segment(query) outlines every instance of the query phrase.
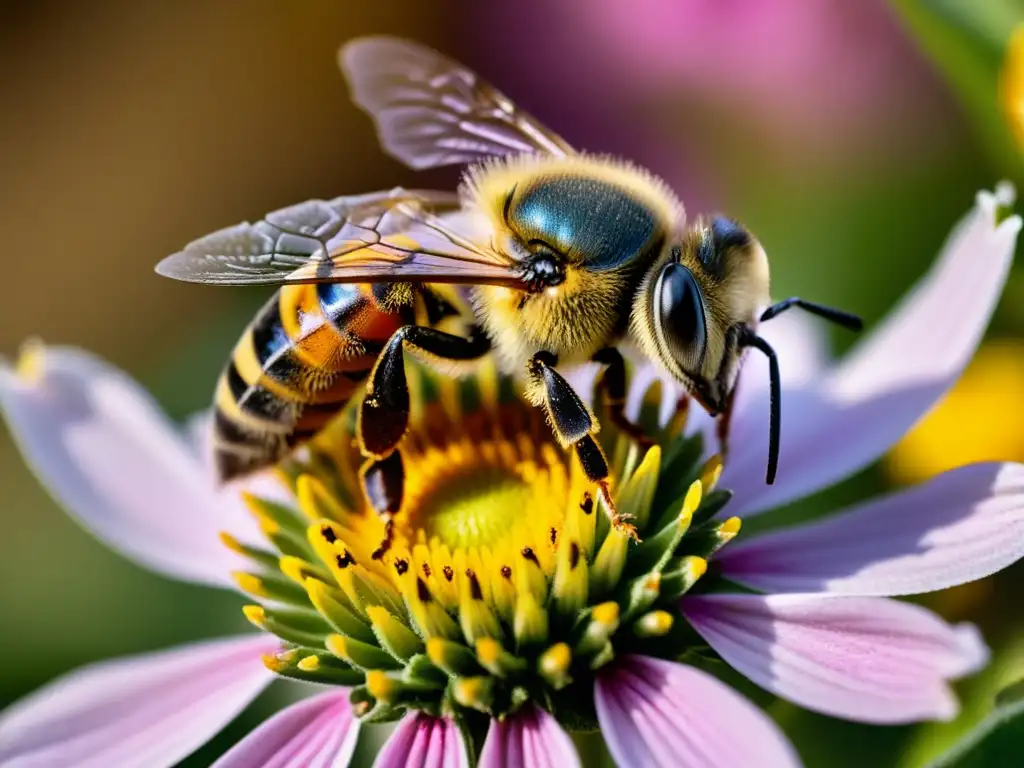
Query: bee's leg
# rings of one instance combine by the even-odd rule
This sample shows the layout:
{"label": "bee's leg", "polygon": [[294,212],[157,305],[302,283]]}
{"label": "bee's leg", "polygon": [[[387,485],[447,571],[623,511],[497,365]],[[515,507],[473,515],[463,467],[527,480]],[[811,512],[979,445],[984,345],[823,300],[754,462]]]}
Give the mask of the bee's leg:
{"label": "bee's leg", "polygon": [[432,357],[458,361],[473,360],[489,352],[490,343],[486,336],[476,328],[468,338],[451,335],[426,326],[404,326],[394,333],[377,359],[370,376],[357,424],[357,437],[361,452],[370,459],[362,470],[364,492],[368,502],[386,522],[387,537],[375,557],[384,553],[390,545],[392,516],[400,509],[404,490],[404,472],[398,446],[408,427],[410,400],[403,355],[407,348],[417,349]]}
{"label": "bee's leg", "polygon": [[402,326],[392,335],[375,363],[360,410],[357,431],[360,448],[364,455],[379,459],[388,456],[399,444],[407,429],[410,410],[409,392],[404,364],[404,352],[408,349],[418,350],[431,357],[454,361],[468,361],[480,358],[490,350],[490,340],[478,329],[474,328],[469,337],[465,338],[442,332],[428,326]]}
{"label": "bee's leg", "polygon": [[723,409],[716,421],[716,433],[719,443],[719,453],[724,460],[728,454],[729,446],[729,436],[731,425],[733,410],[733,406],[735,399],[735,387],[727,396]]}
{"label": "bee's leg", "polygon": [[383,520],[385,529],[383,542],[372,555],[372,559],[379,559],[387,552],[391,545],[393,532],[393,517],[401,508],[404,490],[404,468],[400,450],[394,450],[384,459],[369,459],[360,470],[360,476],[365,494],[371,506]]}
{"label": "bee's leg", "polygon": [[613,347],[606,347],[595,354],[591,359],[605,367],[599,376],[596,387],[598,391],[602,392],[613,423],[623,432],[630,436],[643,447],[649,447],[654,441],[646,435],[641,427],[627,418],[624,411],[627,392],[627,380],[625,362],[619,350]]}
{"label": "bee's leg", "polygon": [[609,468],[607,460],[600,446],[592,435],[599,428],[587,407],[572,387],[554,368],[557,363],[557,356],[543,351],[534,355],[529,365],[529,371],[534,397],[544,405],[557,440],[565,447],[572,446],[575,450],[582,468],[588,479],[597,484],[610,516],[611,525],[638,540],[635,527],[628,522],[628,515],[619,515],[611,497],[608,481]]}

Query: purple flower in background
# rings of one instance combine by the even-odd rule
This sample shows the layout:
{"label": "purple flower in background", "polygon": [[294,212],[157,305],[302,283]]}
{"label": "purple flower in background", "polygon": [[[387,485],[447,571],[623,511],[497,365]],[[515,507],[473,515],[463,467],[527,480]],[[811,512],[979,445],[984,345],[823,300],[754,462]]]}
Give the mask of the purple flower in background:
{"label": "purple flower in background", "polygon": [[[642,456],[625,442],[614,486],[621,510],[635,514],[645,539],[638,547],[600,528],[586,484],[517,400],[488,400],[483,377],[468,413],[450,392],[426,403],[410,434],[409,475],[417,515],[398,519],[395,552],[382,564],[363,556],[379,542],[379,522],[351,502],[353,459],[346,433],[297,473],[259,478],[243,498],[214,490],[198,434],[182,434],[131,379],[80,350],[34,348],[13,368],[0,368],[0,404],[15,439],[40,480],[77,520],[126,557],[167,576],[219,588],[234,583],[260,602],[245,611],[262,632],[87,666],[51,683],[0,714],[0,764],[13,766],[172,766],[209,739],[279,675],[321,686],[260,726],[221,759],[219,766],[347,766],[362,722],[399,721],[376,765],[464,766],[478,756],[479,765],[579,765],[564,726],[589,712],[620,766],[792,766],[799,760],[777,725],[729,686],[681,660],[690,652],[715,654],[759,685],[808,709],[863,722],[894,723],[953,717],[958,707],[947,682],[981,668],[988,652],[975,630],[889,597],[932,591],[992,574],[1024,555],[1024,465],[976,464],[800,527],[735,541],[742,519],[820,490],[874,461],[937,401],[969,361],[1000,294],[1022,222],[1004,217],[996,197],[986,192],[952,234],[936,265],[889,318],[845,360],[828,363],[819,337],[797,318],[779,318],[762,329],[785,363],[782,451],[777,485],[762,484],[768,391],[765,367],[751,360],[742,372],[729,457],[681,464],[682,448],[712,441],[708,420],[695,411],[687,425],[671,410],[677,393],[662,381],[660,444]],[[633,417],[651,417],[652,369],[637,368],[629,403]],[[480,433],[480,408],[501,428]],[[726,592],[720,576],[753,591]],[[707,645],[695,644],[687,623]]]}
{"label": "purple flower in background", "polygon": [[744,159],[783,156],[809,173],[820,173],[820,165],[879,152],[899,161],[922,154],[923,148],[941,146],[955,120],[936,79],[887,2],[877,0],[852,3],[838,0],[596,0],[583,7],[573,0],[527,0],[514,4],[465,3],[466,30],[501,29],[501,35],[465,35],[468,46],[476,38],[488,41],[475,52],[494,82],[553,125],[579,146],[625,154],[668,177],[691,207],[714,196],[723,158],[708,159],[708,151],[744,152]]}

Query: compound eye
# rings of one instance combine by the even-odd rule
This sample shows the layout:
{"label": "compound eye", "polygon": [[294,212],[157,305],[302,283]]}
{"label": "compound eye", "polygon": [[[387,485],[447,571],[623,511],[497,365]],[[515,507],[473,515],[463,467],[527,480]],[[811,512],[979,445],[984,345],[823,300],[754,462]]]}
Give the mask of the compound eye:
{"label": "compound eye", "polygon": [[704,356],[707,340],[705,314],[703,302],[699,287],[691,270],[673,261],[663,268],[655,288],[654,303],[660,333],[671,356],[684,371],[693,374],[699,373]]}

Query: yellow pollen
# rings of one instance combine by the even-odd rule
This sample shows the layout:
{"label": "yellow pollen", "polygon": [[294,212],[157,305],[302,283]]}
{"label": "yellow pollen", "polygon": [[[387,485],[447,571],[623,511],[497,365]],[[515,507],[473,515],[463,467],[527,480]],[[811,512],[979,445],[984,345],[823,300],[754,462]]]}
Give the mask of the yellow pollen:
{"label": "yellow pollen", "polygon": [[700,480],[696,480],[690,486],[684,499],[683,508],[681,519],[685,518],[685,524],[688,526],[694,512],[699,508],[703,495],[703,482]]}
{"label": "yellow pollen", "polygon": [[481,703],[486,696],[488,679],[484,677],[472,677],[468,678],[460,678],[455,681],[453,688],[453,693],[457,701],[464,706],[473,707]]}
{"label": "yellow pollen", "polygon": [[15,373],[24,383],[31,384],[39,383],[45,372],[45,345],[39,338],[29,338],[21,346],[15,366]]}
{"label": "yellow pollen", "polygon": [[706,573],[708,566],[708,562],[706,559],[695,556],[693,556],[687,559],[687,564],[689,567],[694,580],[698,579]]}
{"label": "yellow pollen", "polygon": [[572,658],[571,650],[567,644],[563,642],[552,646],[543,653],[539,662],[542,671],[548,675],[555,676],[562,674],[569,668]]}
{"label": "yellow pollen", "polygon": [[709,492],[713,490],[717,485],[723,471],[724,465],[723,459],[720,454],[716,454],[708,459],[701,471],[700,481],[704,489]]}
{"label": "yellow pollen", "polygon": [[268,536],[272,536],[280,532],[280,525],[274,520],[264,515],[260,514],[257,517],[258,526],[263,533]]}
{"label": "yellow pollen", "polygon": [[222,544],[229,549],[239,554],[246,554],[239,540],[229,533],[225,532],[219,532],[219,538]]}
{"label": "yellow pollen", "polygon": [[432,637],[427,640],[426,647],[428,658],[437,666],[442,666],[445,658],[446,640],[439,637]]}
{"label": "yellow pollen", "polygon": [[282,556],[279,561],[279,566],[283,574],[294,581],[300,584],[304,584],[306,578],[309,574],[311,567],[309,563],[299,557],[293,556]]}
{"label": "yellow pollen", "polygon": [[389,611],[382,606],[376,605],[378,606],[367,606],[366,611],[369,618],[372,623],[378,625],[383,625],[390,621],[392,617]]}
{"label": "yellow pollen", "polygon": [[592,614],[593,619],[601,624],[608,626],[614,625],[619,621],[620,608],[617,602],[609,601],[598,605],[593,609]]}
{"label": "yellow pollen", "polygon": [[298,662],[297,667],[302,670],[308,672],[312,672],[317,671],[320,667],[320,660],[318,656],[314,655],[311,655],[304,658]]}
{"label": "yellow pollen", "polygon": [[266,613],[264,607],[259,605],[245,605],[242,610],[245,616],[252,624],[261,629],[265,627],[266,623]]}
{"label": "yellow pollen", "polygon": [[377,670],[371,670],[366,673],[366,686],[371,695],[378,699],[386,701],[394,693],[395,687],[394,683],[384,672]]}
{"label": "yellow pollen", "polygon": [[286,670],[289,666],[287,662],[271,654],[263,654],[261,659],[266,668],[275,673],[280,673]]}
{"label": "yellow pollen", "polygon": [[735,516],[728,519],[722,523],[719,529],[719,533],[735,536],[740,531],[742,522],[740,518]]}
{"label": "yellow pollen", "polygon": [[658,610],[647,614],[638,621],[638,634],[644,636],[653,637],[665,635],[672,628],[674,621],[673,616],[664,610]]}
{"label": "yellow pollen", "polygon": [[252,574],[241,572],[233,572],[232,576],[240,588],[245,592],[254,596],[264,598],[269,596],[261,579]]}
{"label": "yellow pollen", "polygon": [[[363,498],[358,485],[340,502],[329,504],[334,485],[320,475],[300,475],[297,481],[304,514],[310,518],[305,538],[355,607],[384,605],[415,630],[420,637],[455,637],[468,630],[473,637],[499,635],[500,625],[515,623],[521,593],[528,589],[543,607],[559,561],[586,566],[592,557],[597,523],[596,490],[574,463],[572,455],[556,445],[542,417],[516,406],[495,406],[494,412],[470,412],[455,424],[437,408],[426,408],[402,444],[406,483],[403,506],[389,526],[364,507],[350,508],[350,500]],[[348,452],[350,440],[339,440],[327,447],[340,465],[360,461]],[[282,570],[293,579],[300,575],[300,562],[281,560]],[[559,555],[563,542],[575,544],[576,558]],[[587,577],[587,567],[571,569],[579,579]],[[358,583],[368,579],[372,588],[365,595]]]}
{"label": "yellow pollen", "polygon": [[338,657],[343,659],[347,657],[347,648],[346,637],[340,634],[332,633],[325,638],[325,647],[333,654]]}
{"label": "yellow pollen", "polygon": [[489,637],[482,637],[477,640],[476,645],[476,649],[477,655],[482,663],[486,665],[491,665],[496,664],[501,657],[503,649],[501,643],[494,639]]}

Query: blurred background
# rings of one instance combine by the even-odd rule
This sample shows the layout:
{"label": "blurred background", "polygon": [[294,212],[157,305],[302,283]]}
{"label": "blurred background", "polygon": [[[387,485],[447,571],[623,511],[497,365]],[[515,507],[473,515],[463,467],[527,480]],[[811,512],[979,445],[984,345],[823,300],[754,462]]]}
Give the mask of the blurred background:
{"label": "blurred background", "polygon": [[[403,185],[453,186],[458,173],[448,170],[416,176],[380,153],[369,120],[351,105],[334,59],[338,45],[353,36],[384,32],[414,38],[461,58],[578,147],[628,156],[667,178],[692,212],[725,209],[757,233],[772,258],[774,296],[801,294],[877,319],[929,265],[955,221],[971,207],[976,191],[1004,178],[1024,182],[1022,159],[998,97],[1007,40],[1024,14],[1023,0],[859,0],[521,0],[511,3],[399,0],[358,3],[340,0],[135,2],[106,0],[78,3],[41,0],[0,5],[0,228],[7,244],[0,315],[0,353],[13,358],[25,337],[88,347],[143,381],[177,419],[205,407],[227,352],[266,293],[257,289],[206,289],[159,279],[151,268],[162,257],[202,234],[301,200]],[[6,434],[0,434],[0,707],[78,664],[239,629],[245,623],[233,596],[170,583],[112,555],[60,513],[28,473]],[[976,459],[1024,459],[1024,268],[1017,266],[981,354],[953,394],[882,463],[841,486],[787,510],[787,520],[809,517],[858,498]],[[871,729],[812,715],[748,689],[782,723],[808,765],[922,765],[984,716],[996,691],[1024,675],[1023,566],[926,601],[952,620],[979,622],[997,658],[989,670],[961,686],[965,709],[955,723]],[[187,765],[205,765],[288,694],[274,689]],[[850,342],[837,333],[835,352]]]}

